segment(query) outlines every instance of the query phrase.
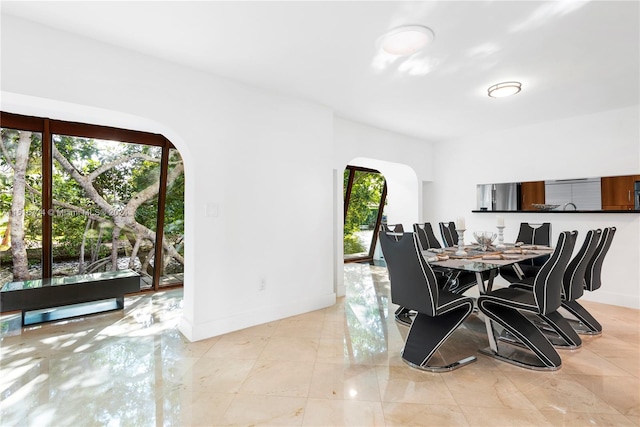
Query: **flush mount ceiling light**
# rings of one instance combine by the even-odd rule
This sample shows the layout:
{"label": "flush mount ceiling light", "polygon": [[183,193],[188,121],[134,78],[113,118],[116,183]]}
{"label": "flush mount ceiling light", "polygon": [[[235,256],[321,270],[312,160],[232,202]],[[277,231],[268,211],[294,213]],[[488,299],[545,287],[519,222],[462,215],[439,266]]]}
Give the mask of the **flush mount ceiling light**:
{"label": "flush mount ceiling light", "polygon": [[512,82],[504,82],[496,84],[488,88],[488,95],[495,98],[511,96],[516,94],[521,91],[521,82],[510,81]]}
{"label": "flush mount ceiling light", "polygon": [[413,54],[423,48],[434,39],[434,33],[430,28],[418,25],[405,25],[394,28],[388,32],[382,37],[381,46],[384,51],[392,55],[404,56]]}

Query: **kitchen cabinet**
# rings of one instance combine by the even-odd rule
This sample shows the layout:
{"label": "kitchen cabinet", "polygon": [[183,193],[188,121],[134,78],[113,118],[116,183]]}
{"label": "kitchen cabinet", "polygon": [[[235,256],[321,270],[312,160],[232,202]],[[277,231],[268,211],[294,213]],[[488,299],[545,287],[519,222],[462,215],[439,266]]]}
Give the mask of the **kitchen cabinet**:
{"label": "kitchen cabinet", "polygon": [[530,211],[538,210],[531,205],[536,204],[545,204],[545,181],[535,181],[533,182],[522,182],[520,186],[520,193],[521,195],[520,200],[521,210]]}
{"label": "kitchen cabinet", "polygon": [[640,181],[640,175],[629,175],[625,176],[601,177],[601,188],[602,210],[635,210],[635,190],[634,186],[636,181]]}
{"label": "kitchen cabinet", "polygon": [[539,212],[619,212],[640,213],[640,174],[622,176],[594,177],[521,182],[493,183],[477,184],[477,212],[497,211],[512,212],[529,212],[536,211],[532,205],[559,205],[554,209],[539,210]]}

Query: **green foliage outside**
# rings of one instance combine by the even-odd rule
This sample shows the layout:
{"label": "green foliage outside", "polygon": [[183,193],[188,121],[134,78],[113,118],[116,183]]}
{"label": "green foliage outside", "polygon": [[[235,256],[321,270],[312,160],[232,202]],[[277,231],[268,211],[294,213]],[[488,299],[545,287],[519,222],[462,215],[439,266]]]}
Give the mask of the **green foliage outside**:
{"label": "green foliage outside", "polygon": [[[32,191],[25,194],[25,202],[24,209],[26,213],[24,223],[25,238],[32,244],[28,247],[40,246],[41,238],[41,195],[42,163],[41,152],[42,143],[40,134],[33,132],[31,136],[28,165],[25,174],[26,183]],[[3,149],[0,153],[0,251],[9,250],[8,241],[5,237],[9,226],[9,213],[12,207],[13,162],[11,158],[9,163],[5,158],[5,153],[11,153],[15,152],[19,136],[19,132],[15,130],[2,128],[0,131],[3,145]]]}
{"label": "green foliage outside", "polygon": [[[112,244],[114,230],[119,229],[118,240],[129,255],[136,242],[140,243],[136,250],[141,263],[153,263],[154,232],[157,227],[161,148],[139,144],[54,135],[52,187],[54,206],[52,237],[54,259],[78,259],[83,252],[85,259],[102,269],[106,268],[110,253],[123,251]],[[26,179],[24,229],[30,264],[40,262],[42,239],[42,204],[41,200],[42,178],[42,146],[40,134],[32,133],[29,151],[29,161],[25,175]],[[170,246],[165,261],[176,264],[174,271],[182,271],[184,219],[184,177],[181,158],[177,150],[171,149],[169,153],[169,173],[176,171],[168,183],[164,221],[164,241]],[[0,155],[0,241],[4,240],[5,246],[0,248],[0,255],[5,254],[1,273],[9,267],[11,248],[8,230],[13,204],[14,163],[20,132],[3,128]],[[130,203],[135,199],[143,201],[135,210],[131,219],[124,219],[124,226],[116,227],[116,220]],[[89,193],[81,184],[82,180],[89,183]],[[108,207],[98,205],[102,199]],[[71,176],[74,170],[81,178]]]}
{"label": "green foliage outside", "polygon": [[[343,237],[344,241],[344,254],[350,254],[364,252],[367,250],[360,241],[355,233],[363,229],[372,229],[375,225],[378,213],[379,204],[381,199],[385,181],[383,176],[378,173],[359,171],[355,171],[354,178],[351,190],[347,214],[345,220]],[[346,190],[348,184],[350,169],[345,169],[343,177],[343,188]]]}

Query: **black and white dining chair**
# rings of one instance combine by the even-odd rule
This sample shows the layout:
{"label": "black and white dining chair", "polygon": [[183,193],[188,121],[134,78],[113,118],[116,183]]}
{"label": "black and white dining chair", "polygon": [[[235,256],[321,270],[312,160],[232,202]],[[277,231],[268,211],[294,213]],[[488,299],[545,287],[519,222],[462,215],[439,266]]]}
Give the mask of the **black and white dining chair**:
{"label": "black and white dining chair", "polygon": [[536,245],[543,245],[547,246],[551,244],[551,224],[547,222],[538,224],[532,223],[521,223],[516,242],[521,242]]}
{"label": "black and white dining chair", "polygon": [[[394,314],[396,321],[406,326],[410,326],[415,316],[415,312],[409,309],[399,305]],[[399,240],[403,236],[404,232],[404,228],[401,223],[395,224],[386,224],[382,223],[381,226],[381,231],[385,232],[387,235],[396,240]]]}
{"label": "black and white dining chair", "polygon": [[[609,250],[616,231],[616,227],[606,227],[602,232],[598,239],[598,243],[592,255],[588,261],[584,274],[584,280],[581,285],[583,289],[591,292],[600,288],[602,283],[601,275],[603,262]],[[572,323],[577,332],[581,334],[594,335],[598,335],[602,333],[602,326],[577,300],[583,293],[579,288],[579,284],[577,279],[574,287],[571,288],[572,296],[562,303],[562,307],[578,320]]]}
{"label": "black and white dining chair", "polygon": [[440,222],[439,225],[440,230],[443,241],[446,247],[452,247],[458,244],[458,234],[457,234],[455,222],[452,221],[447,223],[445,222]]}
{"label": "black and white dining chair", "polygon": [[[475,273],[471,272],[466,272],[458,270],[456,271],[442,267],[432,267],[437,272],[441,273],[449,277],[443,288],[451,292],[461,294],[465,292],[469,289],[477,285],[477,281]],[[424,251],[431,249],[441,249],[442,247],[434,234],[433,229],[430,223],[427,222],[423,224],[414,223],[413,228],[414,232],[418,237],[421,248]]]}
{"label": "black and white dining chair", "polygon": [[441,249],[442,246],[435,236],[430,222],[426,222],[424,223],[414,223],[412,227],[414,232],[418,237],[421,248],[424,251],[434,248],[435,249]]}
{"label": "black and white dining chair", "polygon": [[[497,351],[486,350],[482,352],[501,360],[526,368],[538,370],[558,370],[561,366],[561,357],[543,332],[532,322],[527,314],[540,316],[552,323],[563,316],[555,314],[561,305],[563,276],[574,249],[577,232],[571,232],[565,231],[560,234],[554,251],[546,262],[540,269],[534,279],[532,290],[520,289],[515,287],[501,288],[480,296],[477,301],[478,307],[483,314],[503,328],[531,353],[535,358],[522,356],[517,351],[513,351],[514,346],[498,340]],[[510,348],[501,348],[506,345]]]}
{"label": "black and white dining chair", "polygon": [[400,223],[396,224],[383,224],[385,223],[381,224],[381,230],[390,233],[398,233],[399,236],[403,233],[404,233],[404,229],[403,224]]}
{"label": "black and white dining chair", "polygon": [[[535,224],[522,222],[515,242],[519,242],[530,245],[535,245],[550,246],[552,241],[551,224],[547,223]],[[546,261],[549,257],[541,257],[517,263],[523,275],[521,278],[512,265],[508,265],[500,268],[499,274],[506,280],[511,283],[520,281],[524,278],[534,278],[540,268]]]}
{"label": "black and white dining chair", "polygon": [[455,362],[437,366],[429,364],[431,358],[472,312],[474,303],[472,298],[441,290],[437,276],[422,255],[417,235],[413,233],[406,233],[398,240],[388,233],[381,231],[378,236],[386,262],[389,275],[392,302],[406,308],[417,312],[409,330],[402,353],[402,360],[414,368],[435,372],[451,371],[476,360],[476,356],[469,356]]}
{"label": "black and white dining chair", "polygon": [[[588,231],[580,248],[568,264],[563,276],[562,298],[561,307],[571,312],[576,299],[582,296],[585,282],[585,276],[588,265],[591,261],[596,250],[602,234],[602,230],[598,229]],[[550,338],[553,344],[558,348],[563,348],[574,349],[579,348],[582,342],[577,333],[573,316],[565,317],[566,320],[557,320],[551,325],[548,324],[548,319],[542,317],[542,322],[536,324],[544,331],[556,334],[561,341]],[[522,282],[513,284],[510,286],[531,290],[533,281],[525,278]]]}

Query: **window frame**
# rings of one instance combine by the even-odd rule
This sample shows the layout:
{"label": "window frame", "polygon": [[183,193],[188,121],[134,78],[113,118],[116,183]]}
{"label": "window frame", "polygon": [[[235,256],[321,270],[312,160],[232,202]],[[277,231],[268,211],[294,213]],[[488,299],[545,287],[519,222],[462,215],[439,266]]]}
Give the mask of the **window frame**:
{"label": "window frame", "polygon": [[[52,147],[53,141],[52,134],[58,134],[86,138],[110,140],[126,143],[133,143],[161,147],[162,151],[160,171],[156,233],[154,260],[162,260],[163,237],[167,183],[169,149],[177,149],[167,138],[159,134],[100,125],[75,122],[23,115],[0,111],[0,127],[19,130],[40,132],[42,136],[42,263],[42,279],[52,278],[53,259],[52,234],[52,217],[49,213],[53,212],[52,182],[53,164]],[[160,287],[160,281],[163,263],[155,261],[153,265],[152,287],[140,292],[152,292],[177,287],[182,287],[183,283],[176,282]]]}

